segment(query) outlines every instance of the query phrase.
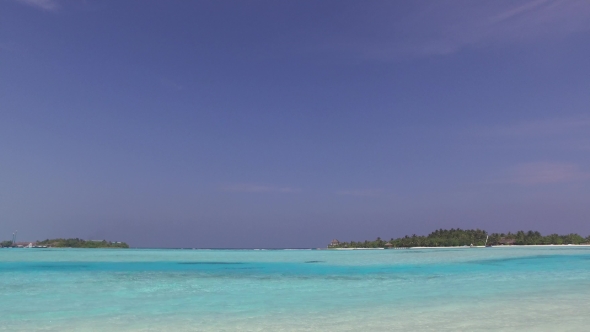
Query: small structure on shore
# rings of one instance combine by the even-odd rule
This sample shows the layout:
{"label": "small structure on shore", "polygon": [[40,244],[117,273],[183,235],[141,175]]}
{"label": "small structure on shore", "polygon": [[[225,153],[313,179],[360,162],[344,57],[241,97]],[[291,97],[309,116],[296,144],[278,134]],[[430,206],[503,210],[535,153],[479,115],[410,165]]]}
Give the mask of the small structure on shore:
{"label": "small structure on shore", "polygon": [[389,249],[393,247],[393,246],[394,245],[389,242],[388,242],[383,246],[387,249]]}
{"label": "small structure on shore", "polygon": [[21,248],[32,248],[37,243],[29,242],[17,242],[12,246],[16,247]]}
{"label": "small structure on shore", "polygon": [[340,243],[337,239],[333,239],[329,245],[327,246],[330,247],[335,247],[339,245]]}
{"label": "small structure on shore", "polygon": [[511,239],[503,237],[499,239],[498,243],[502,245],[513,245],[516,241],[515,239]]}

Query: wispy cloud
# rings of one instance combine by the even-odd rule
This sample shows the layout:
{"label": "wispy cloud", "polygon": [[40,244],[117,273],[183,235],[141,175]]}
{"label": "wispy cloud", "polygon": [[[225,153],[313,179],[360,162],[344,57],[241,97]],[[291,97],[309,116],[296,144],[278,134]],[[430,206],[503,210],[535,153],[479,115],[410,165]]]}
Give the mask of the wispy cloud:
{"label": "wispy cloud", "polygon": [[590,30],[590,0],[503,0],[491,1],[453,0],[430,1],[426,6],[419,2],[415,11],[402,19],[390,24],[391,31],[402,31],[404,35],[379,41],[369,38],[365,41],[357,41],[353,47],[365,57],[380,59],[389,59],[402,56],[448,55],[466,48],[519,43],[551,38],[559,38],[575,32]]}
{"label": "wispy cloud", "polygon": [[513,18],[519,15],[526,15],[526,14],[539,9],[542,6],[546,5],[552,1],[546,0],[535,0],[531,1],[516,5],[512,8],[506,10],[491,19],[492,22],[500,22],[508,20]]}
{"label": "wispy cloud", "polygon": [[590,180],[590,172],[582,171],[578,164],[568,163],[544,162],[537,162],[533,163],[526,163],[518,165],[510,171],[506,182],[522,185],[531,185],[554,184]]}
{"label": "wispy cloud", "polygon": [[382,192],[382,190],[376,189],[364,189],[362,190],[347,190],[337,191],[336,193],[337,195],[354,196],[366,196],[364,197],[371,196],[379,196]]}
{"label": "wispy cloud", "polygon": [[269,186],[265,185],[249,184],[232,184],[234,185],[229,185],[221,187],[222,191],[231,192],[235,192],[258,193],[293,193],[300,192],[300,190],[295,188],[287,187]]}
{"label": "wispy cloud", "polygon": [[59,5],[57,1],[53,0],[15,0],[18,2],[34,7],[38,9],[49,11],[56,11],[59,7]]}

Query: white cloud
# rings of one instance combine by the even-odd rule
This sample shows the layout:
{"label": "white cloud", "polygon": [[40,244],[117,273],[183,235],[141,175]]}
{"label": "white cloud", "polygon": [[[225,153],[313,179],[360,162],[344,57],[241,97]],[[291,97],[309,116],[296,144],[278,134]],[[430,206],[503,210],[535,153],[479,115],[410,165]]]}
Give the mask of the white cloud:
{"label": "white cloud", "polygon": [[15,0],[17,1],[24,4],[44,10],[50,11],[54,11],[58,9],[59,7],[58,3],[54,0]]}

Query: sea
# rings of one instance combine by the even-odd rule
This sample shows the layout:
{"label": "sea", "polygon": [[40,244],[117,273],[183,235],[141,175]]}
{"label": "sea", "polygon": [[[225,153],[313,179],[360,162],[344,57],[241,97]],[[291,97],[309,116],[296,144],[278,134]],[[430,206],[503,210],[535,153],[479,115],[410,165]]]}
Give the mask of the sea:
{"label": "sea", "polygon": [[108,249],[0,249],[0,331],[588,331],[590,327],[590,246],[511,247],[378,250],[230,250]]}

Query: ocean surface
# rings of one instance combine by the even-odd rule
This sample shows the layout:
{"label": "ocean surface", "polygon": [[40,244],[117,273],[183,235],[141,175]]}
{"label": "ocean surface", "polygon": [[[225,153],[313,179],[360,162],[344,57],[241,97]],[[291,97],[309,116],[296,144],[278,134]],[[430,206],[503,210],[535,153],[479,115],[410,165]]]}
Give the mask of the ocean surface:
{"label": "ocean surface", "polygon": [[586,331],[590,329],[590,247],[557,246],[553,247],[522,247],[335,251],[331,250],[222,250],[78,249],[0,249],[0,331],[409,331]]}

